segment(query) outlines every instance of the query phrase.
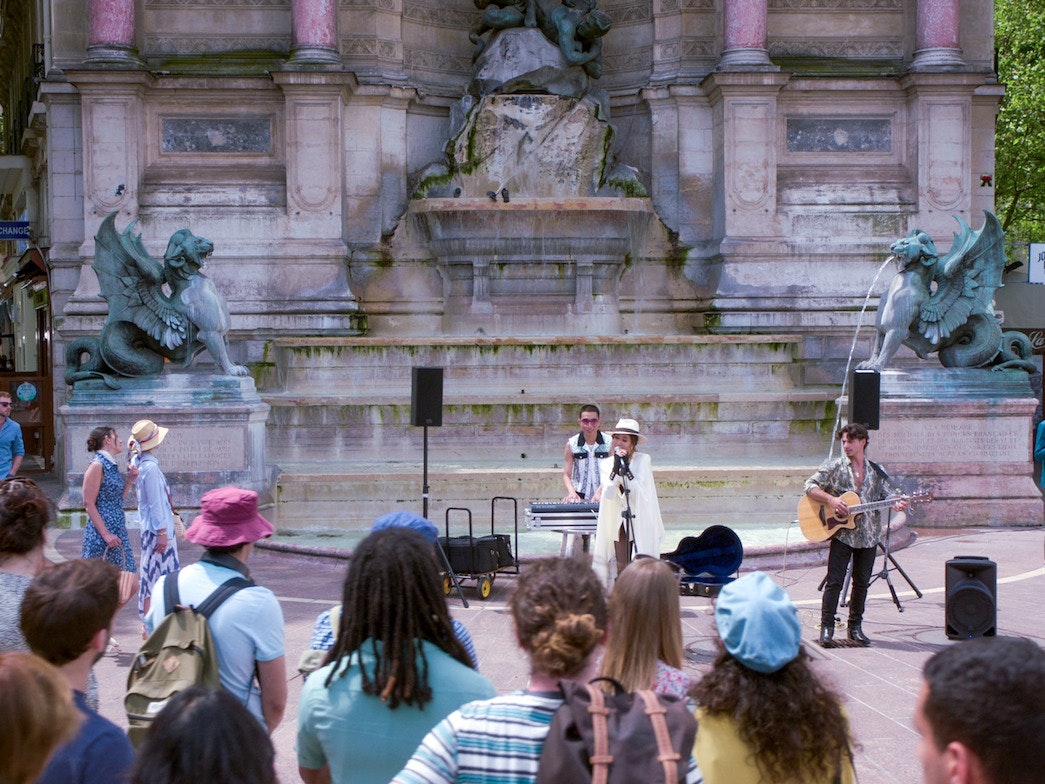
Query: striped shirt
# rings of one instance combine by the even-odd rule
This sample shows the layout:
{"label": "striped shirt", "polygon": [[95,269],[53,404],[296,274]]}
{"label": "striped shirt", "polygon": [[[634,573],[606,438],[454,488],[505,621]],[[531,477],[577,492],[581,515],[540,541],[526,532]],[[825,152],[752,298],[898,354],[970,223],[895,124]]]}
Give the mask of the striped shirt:
{"label": "striped shirt", "polygon": [[[393,780],[392,784],[534,784],[541,754],[554,713],[564,703],[560,694],[515,692],[488,700],[469,703],[443,720],[427,735],[404,769]],[[691,756],[686,784],[703,784],[699,770]]]}

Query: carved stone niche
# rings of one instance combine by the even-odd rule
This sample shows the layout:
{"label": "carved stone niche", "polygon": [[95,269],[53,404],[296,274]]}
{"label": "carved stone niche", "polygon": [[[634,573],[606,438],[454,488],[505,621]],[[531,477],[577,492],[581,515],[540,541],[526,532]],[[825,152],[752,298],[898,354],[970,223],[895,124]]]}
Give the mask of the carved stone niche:
{"label": "carved stone niche", "polygon": [[554,198],[550,197],[513,198],[507,203],[484,198],[415,199],[410,206],[411,217],[420,224],[444,281],[444,329],[447,334],[542,335],[616,335],[621,333],[618,284],[627,257],[640,247],[653,211],[650,199],[619,197]]}

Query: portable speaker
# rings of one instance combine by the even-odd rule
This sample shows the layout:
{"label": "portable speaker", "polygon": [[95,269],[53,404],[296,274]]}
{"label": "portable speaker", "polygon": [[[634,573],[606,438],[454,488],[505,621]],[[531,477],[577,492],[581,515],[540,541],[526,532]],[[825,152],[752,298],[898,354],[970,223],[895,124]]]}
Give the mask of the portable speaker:
{"label": "portable speaker", "polygon": [[412,367],[411,424],[415,426],[425,426],[440,427],[442,422],[443,367]]}
{"label": "portable speaker", "polygon": [[869,430],[879,430],[880,372],[873,370],[854,370],[851,374],[849,396],[849,422],[862,424]]}
{"label": "portable speaker", "polygon": [[947,638],[954,639],[996,635],[997,564],[984,556],[957,556],[945,564],[945,630]]}

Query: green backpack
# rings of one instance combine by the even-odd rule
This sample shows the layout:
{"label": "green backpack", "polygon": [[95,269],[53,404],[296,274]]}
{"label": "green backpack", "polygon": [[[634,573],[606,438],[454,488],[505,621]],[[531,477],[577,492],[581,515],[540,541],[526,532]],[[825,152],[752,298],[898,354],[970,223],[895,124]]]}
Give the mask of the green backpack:
{"label": "green backpack", "polygon": [[143,644],[130,669],[124,702],[129,724],[128,735],[133,745],[139,746],[156,716],[174,694],[195,684],[214,688],[220,688],[218,659],[207,621],[211,614],[227,599],[239,590],[255,585],[253,580],[242,577],[235,577],[220,585],[198,607],[182,606],[178,589],[178,571],[168,575],[164,587],[164,601],[168,614]]}

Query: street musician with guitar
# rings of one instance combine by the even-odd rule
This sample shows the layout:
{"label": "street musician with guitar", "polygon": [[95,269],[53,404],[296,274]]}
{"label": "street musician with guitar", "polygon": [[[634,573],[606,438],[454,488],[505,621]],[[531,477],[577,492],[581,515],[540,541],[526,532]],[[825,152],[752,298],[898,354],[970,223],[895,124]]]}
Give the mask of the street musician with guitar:
{"label": "street musician with guitar", "polygon": [[[872,643],[861,628],[867,592],[882,531],[881,513],[877,508],[856,515],[854,528],[839,527],[832,537],[828,561],[828,573],[822,598],[820,646],[834,647],[835,615],[848,564],[852,560],[852,582],[847,635],[850,642],[866,647]],[[867,429],[859,423],[850,423],[839,429],[835,436],[841,441],[843,455],[822,465],[805,483],[804,491],[812,502],[829,508],[837,519],[846,519],[849,515],[849,507],[841,496],[848,492],[855,492],[862,502],[880,501],[889,497],[891,480],[882,467],[868,459],[865,454],[869,442]],[[908,505],[907,500],[900,497],[892,507],[897,511],[904,511]]]}

